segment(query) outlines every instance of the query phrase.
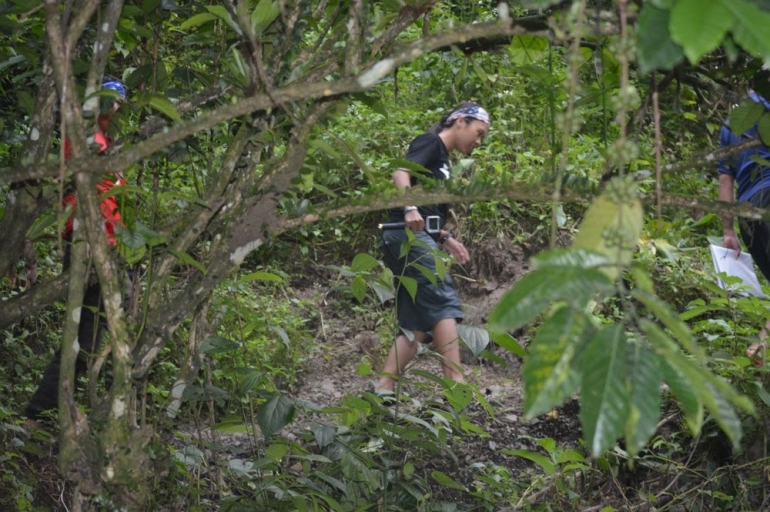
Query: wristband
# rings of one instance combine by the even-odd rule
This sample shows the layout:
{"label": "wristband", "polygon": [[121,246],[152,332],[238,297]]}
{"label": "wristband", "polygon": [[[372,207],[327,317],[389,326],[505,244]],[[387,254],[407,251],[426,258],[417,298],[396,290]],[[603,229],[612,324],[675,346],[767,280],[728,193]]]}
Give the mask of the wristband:
{"label": "wristband", "polygon": [[407,212],[413,211],[419,209],[415,206],[408,206],[404,207],[404,214],[409,213]]}
{"label": "wristband", "polygon": [[446,232],[446,234],[442,237],[439,240],[439,244],[441,244],[443,245],[449,238],[453,238],[455,236],[450,232]]}

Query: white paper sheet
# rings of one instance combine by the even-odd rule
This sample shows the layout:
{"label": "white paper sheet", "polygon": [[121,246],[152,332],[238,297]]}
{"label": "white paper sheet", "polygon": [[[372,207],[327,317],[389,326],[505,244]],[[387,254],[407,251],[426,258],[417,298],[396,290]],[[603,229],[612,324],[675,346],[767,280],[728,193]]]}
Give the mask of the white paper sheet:
{"label": "white paper sheet", "polygon": [[[740,296],[747,296],[750,294],[761,298],[765,297],[755,272],[752,257],[747,251],[741,251],[740,257],[736,258],[734,250],[711,244],[710,247],[715,269],[717,273],[724,272],[729,276],[740,277],[743,281],[744,287],[739,287],[735,285],[728,286],[723,280],[718,278],[718,285],[723,289],[727,290]],[[739,292],[736,288],[742,288]]]}

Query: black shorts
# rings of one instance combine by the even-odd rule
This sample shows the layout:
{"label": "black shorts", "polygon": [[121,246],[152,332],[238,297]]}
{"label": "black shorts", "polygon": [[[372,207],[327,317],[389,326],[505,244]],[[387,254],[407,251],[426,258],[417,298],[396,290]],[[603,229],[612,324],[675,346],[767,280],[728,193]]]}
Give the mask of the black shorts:
{"label": "black shorts", "polygon": [[[382,247],[386,264],[394,274],[394,286],[396,290],[396,304],[399,327],[412,331],[428,332],[442,319],[453,318],[460,323],[463,318],[461,302],[448,271],[446,272],[443,280],[438,276],[433,253],[439,250],[437,244],[429,234],[422,232],[415,234],[417,242],[411,247],[407,256],[399,259],[402,244],[409,239],[404,229],[382,231]],[[401,275],[416,280],[417,290],[414,299],[399,278]],[[435,286],[423,271],[430,273],[435,277]],[[416,265],[421,266],[421,270]]]}

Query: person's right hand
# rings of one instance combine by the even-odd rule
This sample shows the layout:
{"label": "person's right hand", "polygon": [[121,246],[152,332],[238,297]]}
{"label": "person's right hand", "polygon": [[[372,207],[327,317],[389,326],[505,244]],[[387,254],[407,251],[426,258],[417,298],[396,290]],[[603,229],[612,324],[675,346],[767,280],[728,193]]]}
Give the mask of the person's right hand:
{"label": "person's right hand", "polygon": [[425,223],[423,218],[418,210],[412,210],[405,213],[405,221],[406,225],[412,232],[417,233],[424,230],[425,226]]}
{"label": "person's right hand", "polygon": [[740,242],[734,232],[729,232],[723,234],[723,245],[725,248],[732,249],[736,251],[736,259],[741,253],[741,247]]}

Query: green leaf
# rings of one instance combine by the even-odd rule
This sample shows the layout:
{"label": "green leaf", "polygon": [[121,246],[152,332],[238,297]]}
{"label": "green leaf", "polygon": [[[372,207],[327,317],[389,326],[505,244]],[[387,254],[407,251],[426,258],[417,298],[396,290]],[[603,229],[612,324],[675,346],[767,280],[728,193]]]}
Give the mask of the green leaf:
{"label": "green leaf", "polygon": [[747,99],[738,106],[733,109],[729,117],[729,126],[731,131],[737,135],[741,135],[754,126],[762,116],[765,111],[765,107],[762,103]]}
{"label": "green leaf", "polygon": [[285,330],[280,327],[274,325],[270,325],[269,328],[279,336],[282,342],[287,349],[290,348],[290,340]]}
{"label": "green leaf", "polygon": [[631,291],[631,296],[643,304],[647,309],[670,330],[679,343],[700,361],[704,363],[706,356],[702,349],[694,339],[688,326],[672,308],[666,303],[656,296],[637,288]]}
{"label": "green leaf", "polygon": [[363,253],[358,253],[354,258],[351,266],[351,270],[356,273],[363,272],[368,272],[375,268],[379,266],[379,261],[370,255]]}
{"label": "green leaf", "polygon": [[280,462],[287,455],[290,450],[290,446],[282,441],[271,443],[267,448],[265,454],[267,457],[277,462]]}
{"label": "green leaf", "polygon": [[533,257],[531,260],[535,269],[540,269],[550,267],[567,267],[590,268],[600,268],[610,264],[611,260],[604,254],[583,249],[571,248],[544,251]]}
{"label": "green leaf", "polygon": [[351,289],[353,296],[357,299],[359,303],[362,303],[364,299],[366,294],[367,286],[366,282],[361,276],[357,275],[352,279],[351,284]]}
{"label": "green leaf", "polygon": [[241,282],[262,281],[279,283],[283,283],[284,279],[276,274],[264,271],[259,271],[257,272],[251,273],[240,277],[239,280]]}
{"label": "green leaf", "polygon": [[573,241],[572,247],[598,252],[606,256],[610,261],[611,265],[601,269],[610,279],[615,280],[620,274],[621,268],[629,265],[637,246],[643,223],[643,211],[636,187],[632,180],[616,178],[609,183],[607,188],[594,202],[589,208],[580,224],[579,231]]}
{"label": "green leaf", "polygon": [[536,463],[544,470],[547,475],[552,475],[555,471],[555,464],[547,457],[537,453],[522,449],[504,449],[499,451],[503,454],[520,457]]}
{"label": "green leaf", "polygon": [[[694,64],[704,55],[716,49],[722,42],[728,30],[732,27],[733,17],[722,0],[713,0],[706,2],[702,0],[678,0],[672,8],[670,28],[672,39],[681,45],[687,58]],[[736,0],[726,0],[731,3]]]}
{"label": "green leaf", "polygon": [[185,265],[189,265],[199,270],[202,274],[206,275],[206,268],[199,262],[193,257],[187,253],[182,251],[170,251],[172,255],[173,255],[178,259],[181,264]]}
{"label": "green leaf", "polygon": [[442,390],[444,395],[457,413],[465,409],[473,400],[473,393],[471,389],[467,384],[461,383],[456,383],[453,387]]}
{"label": "green leaf", "polygon": [[196,15],[195,15],[183,22],[180,26],[180,30],[185,31],[189,30],[190,28],[197,27],[203,24],[218,18],[215,15],[210,13],[201,13]]}
{"label": "green leaf", "polygon": [[212,336],[205,339],[201,345],[201,353],[206,354],[219,354],[234,351],[240,348],[240,345],[234,341],[224,338]]}
{"label": "green leaf", "polygon": [[579,376],[572,370],[572,362],[576,354],[581,348],[590,332],[590,324],[586,315],[581,312],[568,307],[562,307],[546,320],[539,330],[529,349],[529,354],[522,369],[522,380],[524,381],[525,395],[523,410],[526,417],[531,418],[549,411],[573,394],[579,383]]}
{"label": "green leaf", "polygon": [[553,301],[567,301],[579,310],[596,294],[613,290],[613,285],[609,278],[600,270],[571,267],[554,267],[532,271],[521,278],[501,300],[490,314],[489,325],[494,331],[503,332],[513,330],[526,324],[534,319]]}
{"label": "green leaf", "polygon": [[399,280],[399,285],[403,286],[407,291],[411,297],[413,301],[415,300],[417,291],[417,284],[416,280],[410,277],[406,276],[394,276]]}
{"label": "green leaf", "polygon": [[264,372],[251,369],[242,380],[240,384],[239,389],[238,396],[244,397],[258,385],[262,381],[264,376]]}
{"label": "green leaf", "polygon": [[765,145],[770,145],[770,113],[764,113],[759,120],[758,125],[758,132],[760,137],[762,141]]}
{"label": "green leaf", "polygon": [[669,9],[660,9],[646,3],[642,8],[637,29],[637,46],[639,65],[643,74],[655,70],[670,70],[680,62],[684,55],[681,46],[673,41],[669,31],[670,13]]}
{"label": "green leaf", "polygon": [[261,406],[257,413],[257,421],[262,431],[265,438],[269,438],[292,421],[295,410],[293,401],[286,396],[281,394],[276,394],[271,400]]}
{"label": "green leaf", "polygon": [[462,491],[466,491],[465,487],[458,483],[449,476],[442,472],[434,469],[431,473],[431,477],[438,483],[443,486]]}
{"label": "green leaf", "polygon": [[761,58],[766,61],[770,58],[770,43],[767,36],[767,28],[770,24],[770,13],[751,2],[744,0],[723,0],[723,2],[732,13],[734,20],[732,34],[735,41],[750,53]]}
{"label": "green leaf", "polygon": [[548,54],[549,42],[546,38],[527,35],[522,35],[514,37],[507,49],[512,63],[518,66],[533,64],[545,57]]}
{"label": "green leaf", "polygon": [[628,401],[629,397],[625,382],[628,369],[627,351],[628,345],[622,325],[614,324],[605,327],[590,341],[586,351],[583,368],[580,418],[587,446],[592,456],[597,457],[614,445],[617,439],[623,432],[629,413]]}
{"label": "green leaf", "polygon": [[663,376],[674,394],[679,401],[685,415],[685,419],[692,434],[697,435],[700,431],[704,412],[703,403],[699,396],[693,389],[685,376],[678,368],[678,364],[671,364],[666,355],[678,352],[678,346],[666,333],[655,324],[643,318],[638,325],[646,335],[648,340],[655,349],[655,352],[662,356],[660,360],[661,364],[660,368]]}
{"label": "green leaf", "polygon": [[243,34],[240,28],[235,22],[232,17],[228,11],[224,6],[218,5],[213,6],[206,6],[207,10],[218,18],[222,20],[239,35]]}
{"label": "green leaf", "polygon": [[457,327],[458,333],[461,339],[473,354],[474,358],[477,358],[488,345],[490,340],[490,336],[487,330],[483,328],[471,326],[463,324],[458,324]]}
{"label": "green leaf", "polygon": [[251,24],[254,35],[258,37],[265,29],[277,19],[281,12],[278,3],[271,0],[260,0],[251,15]]}
{"label": "green leaf", "polygon": [[143,98],[149,106],[175,121],[179,121],[181,118],[176,108],[165,96],[153,95],[148,98]]}
{"label": "green leaf", "polygon": [[319,448],[323,448],[329,445],[334,441],[336,434],[336,429],[332,426],[316,424],[312,424],[311,428],[314,438]]}
{"label": "green leaf", "polygon": [[630,410],[625,432],[626,449],[631,455],[635,455],[641,450],[656,431],[661,411],[660,385],[662,381],[659,358],[643,345],[637,343],[631,346],[628,368],[629,372],[628,379],[630,392],[629,399]]}
{"label": "green leaf", "polygon": [[499,346],[515,355],[524,358],[528,357],[527,351],[517,341],[514,337],[506,333],[492,331],[490,334],[492,341]]}

